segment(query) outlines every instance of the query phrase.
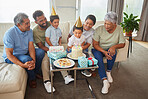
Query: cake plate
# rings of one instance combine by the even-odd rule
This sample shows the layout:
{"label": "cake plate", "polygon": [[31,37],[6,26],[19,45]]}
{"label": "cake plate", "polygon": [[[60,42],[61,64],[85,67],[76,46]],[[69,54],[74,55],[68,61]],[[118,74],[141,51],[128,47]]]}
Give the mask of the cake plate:
{"label": "cake plate", "polygon": [[[73,58],[71,57],[72,53],[68,53],[67,56],[69,58],[74,60],[78,60],[78,58]],[[86,57],[87,56],[83,53],[82,52],[82,56]]]}

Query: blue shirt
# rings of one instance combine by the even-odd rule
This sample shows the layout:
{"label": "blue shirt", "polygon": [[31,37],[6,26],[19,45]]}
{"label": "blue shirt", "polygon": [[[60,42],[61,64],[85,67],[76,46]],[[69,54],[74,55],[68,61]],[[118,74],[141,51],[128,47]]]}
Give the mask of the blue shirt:
{"label": "blue shirt", "polygon": [[[54,28],[52,25],[48,27],[45,33],[45,37],[48,37],[49,38],[52,45],[54,46],[58,46],[59,45],[58,41],[59,43],[59,38],[62,37],[62,33],[60,29],[61,28]],[[45,46],[48,47],[50,46],[46,43],[48,42],[45,42]]]}
{"label": "blue shirt", "polygon": [[7,59],[5,48],[13,48],[13,55],[20,55],[20,54],[22,55],[27,54],[29,45],[29,42],[33,42],[33,33],[31,29],[29,31],[23,32],[16,26],[15,26],[11,28],[5,33],[3,40],[4,44],[3,56],[4,60]]}

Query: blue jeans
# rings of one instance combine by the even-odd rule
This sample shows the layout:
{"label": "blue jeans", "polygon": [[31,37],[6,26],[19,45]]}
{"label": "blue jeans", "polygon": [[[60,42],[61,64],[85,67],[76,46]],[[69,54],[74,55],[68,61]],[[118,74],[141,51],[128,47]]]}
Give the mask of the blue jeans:
{"label": "blue jeans", "polygon": [[[26,67],[25,69],[28,75],[28,79],[31,80],[35,80],[36,79],[36,75],[34,74],[38,74],[41,68],[41,66],[42,60],[45,54],[45,51],[41,49],[35,49],[36,58],[35,69],[31,70],[28,70]],[[23,55],[14,55],[15,57],[23,63],[27,62],[32,60],[32,59],[29,54],[28,52],[27,54]],[[8,59],[8,58],[5,60],[6,63],[15,64]]]}
{"label": "blue jeans", "polygon": [[[92,49],[92,52],[94,56],[98,61],[98,67],[99,65],[98,72],[101,79],[107,78],[105,70],[105,67],[103,62],[103,58],[105,55],[101,52],[95,49]],[[114,56],[112,56],[112,60],[108,60],[107,58],[107,71],[111,71],[115,61],[116,57],[117,51],[116,51]],[[107,49],[106,51],[108,51]]]}

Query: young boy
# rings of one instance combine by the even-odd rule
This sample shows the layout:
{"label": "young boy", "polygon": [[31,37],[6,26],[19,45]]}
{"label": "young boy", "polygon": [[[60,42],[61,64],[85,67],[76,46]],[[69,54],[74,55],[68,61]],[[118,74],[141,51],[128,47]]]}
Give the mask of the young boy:
{"label": "young boy", "polygon": [[[61,45],[62,32],[61,31],[59,27],[58,28],[59,22],[59,17],[60,16],[56,15],[54,8],[52,6],[52,13],[50,17],[50,22],[51,26],[49,26],[45,32],[45,38],[46,40],[45,45],[46,47],[53,46],[57,46]],[[72,76],[68,75],[68,72],[66,71],[61,71],[63,77],[65,81],[65,84],[69,84],[70,82],[74,81],[74,79],[70,77]]]}
{"label": "young boy", "polygon": [[51,26],[48,27],[45,33],[46,40],[45,45],[45,46],[49,47],[50,46],[57,46],[61,45],[61,41],[62,35],[61,29],[58,27],[59,23],[59,16],[57,15],[51,15],[50,18],[50,22]]}
{"label": "young boy", "polygon": [[74,36],[73,34],[69,39],[67,51],[68,50],[69,52],[71,48],[75,45],[79,45],[83,46],[85,43],[85,37],[86,36],[82,35],[83,31],[83,27],[81,22],[80,17],[79,17],[73,28],[73,32]]}

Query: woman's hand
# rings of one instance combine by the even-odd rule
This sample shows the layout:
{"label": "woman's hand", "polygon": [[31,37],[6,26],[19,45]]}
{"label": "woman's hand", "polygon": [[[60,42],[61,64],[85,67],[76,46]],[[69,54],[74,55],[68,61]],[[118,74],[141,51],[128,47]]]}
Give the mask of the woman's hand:
{"label": "woman's hand", "polygon": [[108,51],[108,52],[110,56],[114,56],[115,54],[115,48],[114,47],[110,47]]}
{"label": "woman's hand", "polygon": [[108,60],[112,60],[112,57],[110,56],[108,51],[105,51],[103,52],[105,56]]}

